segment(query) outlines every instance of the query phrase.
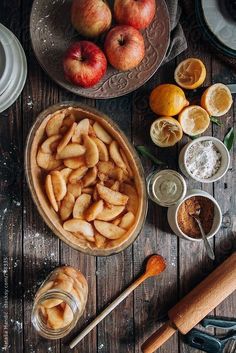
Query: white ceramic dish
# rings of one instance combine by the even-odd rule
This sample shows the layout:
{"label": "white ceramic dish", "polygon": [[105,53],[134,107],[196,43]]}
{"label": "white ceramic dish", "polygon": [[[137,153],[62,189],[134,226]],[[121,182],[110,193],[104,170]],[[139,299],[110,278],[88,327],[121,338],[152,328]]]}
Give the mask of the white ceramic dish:
{"label": "white ceramic dish", "polygon": [[202,190],[193,189],[188,191],[184,199],[176,204],[168,208],[167,216],[168,222],[173,232],[178,236],[187,240],[198,242],[202,241],[202,239],[200,238],[194,238],[189,236],[184,233],[183,233],[178,224],[177,219],[178,211],[181,204],[186,200],[191,197],[196,196],[201,196],[206,197],[211,200],[214,204],[214,218],[212,227],[211,231],[207,234],[207,238],[211,238],[219,231],[222,221],[222,213],[219,205],[215,199],[209,194],[206,192]]}
{"label": "white ceramic dish", "polygon": [[21,93],[25,83],[27,75],[27,63],[24,51],[20,43],[13,33],[7,29],[7,28],[0,24],[0,28],[1,32],[5,34],[7,42],[12,50],[12,54],[13,62],[11,67],[12,77],[7,87],[4,91],[0,96],[0,112],[2,112],[12,105],[14,103]]}
{"label": "white ceramic dish", "polygon": [[217,0],[202,0],[201,2],[205,21],[210,30],[220,42],[232,50],[236,50],[236,27],[235,22],[226,11],[223,6],[224,1],[221,2]]}
{"label": "white ceramic dish", "polygon": [[[202,136],[204,137],[200,137],[185,145],[180,152],[179,157],[179,165],[180,169],[185,176],[202,183],[211,183],[216,181],[222,178],[226,173],[229,167],[230,161],[230,156],[228,151],[225,145],[218,139],[214,137],[210,136]],[[213,141],[214,144],[221,154],[221,165],[217,172],[212,177],[205,179],[201,179],[197,177],[192,175],[189,171],[186,164],[186,156],[189,149],[189,148],[197,142],[206,141]]]}
{"label": "white ceramic dish", "polygon": [[12,47],[12,39],[8,32],[6,31],[6,27],[0,24],[0,95],[6,90],[10,83],[12,79],[13,75],[13,69],[12,71],[14,57]]}

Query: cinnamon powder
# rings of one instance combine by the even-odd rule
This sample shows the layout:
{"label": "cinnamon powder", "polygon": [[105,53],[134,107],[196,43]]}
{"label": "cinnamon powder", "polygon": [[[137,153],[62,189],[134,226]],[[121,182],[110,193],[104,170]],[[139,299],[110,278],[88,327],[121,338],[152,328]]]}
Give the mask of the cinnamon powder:
{"label": "cinnamon powder", "polygon": [[197,223],[191,215],[195,213],[199,207],[200,211],[199,217],[206,235],[210,232],[213,224],[214,214],[214,206],[213,202],[209,199],[205,197],[201,196],[193,196],[185,201],[181,204],[178,211],[177,218],[178,224],[183,233],[191,237],[197,238],[201,238],[201,234]]}

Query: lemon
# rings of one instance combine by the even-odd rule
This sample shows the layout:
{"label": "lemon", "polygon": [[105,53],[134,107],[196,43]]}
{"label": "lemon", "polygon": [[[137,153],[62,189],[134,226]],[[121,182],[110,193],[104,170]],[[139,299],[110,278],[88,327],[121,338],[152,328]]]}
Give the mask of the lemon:
{"label": "lemon", "polygon": [[177,120],[172,117],[160,117],[152,123],[150,131],[150,135],[152,140],[157,146],[162,147],[169,147],[174,145],[181,139],[183,135],[183,131],[181,126]]}
{"label": "lemon", "polygon": [[187,107],[179,114],[178,118],[180,125],[181,125],[184,132],[185,133],[191,136],[194,136],[203,133],[208,127],[210,123],[210,119],[209,115],[206,110],[199,106],[195,105],[190,105],[192,106]]}
{"label": "lemon", "polygon": [[233,102],[232,95],[228,87],[225,85],[221,83],[217,83],[213,85],[206,89],[201,98],[201,106],[205,109],[206,109],[209,114],[213,116],[221,116],[227,113],[230,109]]}
{"label": "lemon", "polygon": [[186,89],[195,89],[199,87],[205,81],[206,75],[206,70],[205,66],[202,61],[196,58],[188,58],[180,63],[175,70],[174,77],[175,80],[178,85]]}
{"label": "lemon", "polygon": [[154,89],[151,93],[149,102],[151,107],[152,111],[159,115],[166,116],[173,116],[178,114],[184,107],[189,105],[189,103],[186,99],[185,95],[182,89],[175,85],[171,84],[161,84]]}

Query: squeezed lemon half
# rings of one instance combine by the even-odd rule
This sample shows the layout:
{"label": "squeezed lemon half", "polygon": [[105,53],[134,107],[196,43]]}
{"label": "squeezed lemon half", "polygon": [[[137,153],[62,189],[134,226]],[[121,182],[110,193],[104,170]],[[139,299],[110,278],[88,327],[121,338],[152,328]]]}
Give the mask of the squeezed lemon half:
{"label": "squeezed lemon half", "polygon": [[174,145],[181,139],[183,135],[183,131],[181,126],[177,120],[171,117],[160,117],[152,123],[150,131],[150,135],[152,140],[157,146],[162,147],[169,147]]}
{"label": "squeezed lemon half", "polygon": [[233,102],[232,95],[228,87],[225,85],[221,83],[216,83],[206,89],[201,98],[201,106],[205,109],[206,109],[209,114],[213,116],[221,116],[227,113],[230,109]]}
{"label": "squeezed lemon half", "polygon": [[185,133],[191,136],[194,136],[203,133],[208,127],[210,123],[210,119],[209,115],[206,110],[201,107],[196,105],[192,105],[192,106],[187,107],[179,114],[178,119],[179,122],[184,132]]}
{"label": "squeezed lemon half", "polygon": [[181,64],[179,64],[176,68],[174,74],[174,78],[177,84],[183,88],[188,89],[195,89],[199,87],[205,81],[206,75],[206,70],[205,66],[201,60],[196,58],[189,58],[179,63]]}

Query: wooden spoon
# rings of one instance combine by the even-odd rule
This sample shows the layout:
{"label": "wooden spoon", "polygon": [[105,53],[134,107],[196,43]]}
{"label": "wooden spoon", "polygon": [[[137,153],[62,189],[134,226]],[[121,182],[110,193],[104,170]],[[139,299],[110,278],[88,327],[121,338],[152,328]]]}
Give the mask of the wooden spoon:
{"label": "wooden spoon", "polygon": [[71,349],[75,347],[92,329],[96,327],[99,322],[100,322],[112,311],[131,293],[142,283],[148,278],[159,274],[165,270],[166,266],[165,261],[162,256],[158,255],[152,255],[148,260],[146,266],[145,272],[119,296],[102,312],[75,338],[70,344]]}

